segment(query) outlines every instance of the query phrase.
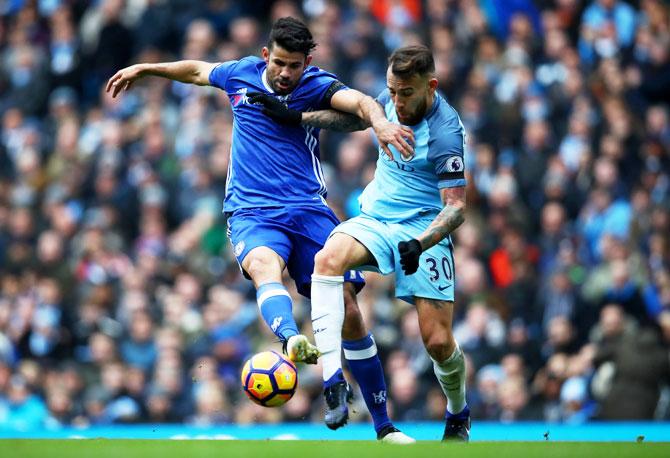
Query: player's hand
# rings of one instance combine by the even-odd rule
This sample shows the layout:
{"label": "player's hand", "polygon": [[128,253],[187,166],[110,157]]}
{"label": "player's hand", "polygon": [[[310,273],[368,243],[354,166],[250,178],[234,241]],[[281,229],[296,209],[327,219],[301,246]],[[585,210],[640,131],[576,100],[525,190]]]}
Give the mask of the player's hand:
{"label": "player's hand", "polygon": [[106,87],[106,91],[108,94],[112,90],[112,98],[116,97],[120,91],[125,90],[127,91],[135,81],[143,76],[143,67],[139,64],[134,65],[120,70],[108,80]]}
{"label": "player's hand", "polygon": [[419,264],[419,259],[422,252],[422,248],[420,242],[414,238],[408,241],[402,241],[398,243],[398,249],[400,256],[400,263],[405,274],[408,275],[414,274],[418,270]]}
{"label": "player's hand", "polygon": [[252,92],[247,94],[249,102],[256,104],[260,103],[263,107],[262,112],[279,123],[287,125],[298,126],[302,120],[302,113],[301,111],[289,108],[287,104],[279,100],[275,97],[269,94],[258,92]]}
{"label": "player's hand", "polygon": [[403,158],[409,160],[414,156],[414,134],[411,128],[386,121],[381,124],[373,127],[376,135],[382,148],[389,158],[393,161],[393,155],[388,146],[393,145],[399,151]]}

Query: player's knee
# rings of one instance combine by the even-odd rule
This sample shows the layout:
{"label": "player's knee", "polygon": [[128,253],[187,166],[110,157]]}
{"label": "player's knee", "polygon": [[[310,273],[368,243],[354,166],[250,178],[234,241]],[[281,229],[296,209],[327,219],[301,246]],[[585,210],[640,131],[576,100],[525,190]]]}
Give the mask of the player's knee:
{"label": "player's knee", "polygon": [[256,279],[259,277],[269,274],[273,270],[274,260],[268,258],[263,256],[253,256],[247,261],[245,268],[246,272],[250,275],[252,279]]}
{"label": "player's knee", "polygon": [[451,333],[448,333],[441,336],[431,337],[426,341],[425,346],[427,351],[433,360],[440,362],[449,358],[452,354],[456,347],[456,343]]}
{"label": "player's knee", "polygon": [[315,259],[315,273],[321,275],[330,275],[334,276],[339,275],[343,275],[346,266],[344,266],[344,259],[335,252],[336,251],[323,249],[316,254]]}

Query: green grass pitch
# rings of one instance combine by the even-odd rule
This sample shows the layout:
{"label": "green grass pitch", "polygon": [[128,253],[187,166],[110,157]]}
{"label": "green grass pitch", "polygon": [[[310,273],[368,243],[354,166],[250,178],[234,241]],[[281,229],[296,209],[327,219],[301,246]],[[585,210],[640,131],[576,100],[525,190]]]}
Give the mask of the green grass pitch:
{"label": "green grass pitch", "polygon": [[165,440],[82,439],[78,440],[0,440],[0,457],[5,458],[67,458],[71,457],[102,458],[194,458],[205,457],[228,458],[307,458],[316,457],[339,458],[370,458],[419,457],[434,458],[442,457],[465,458],[492,457],[497,458],[515,458],[538,457],[544,458],[565,457],[623,458],[632,457],[670,457],[670,443],[617,443],[531,442],[478,442],[467,444],[442,444],[438,442],[422,442],[409,446],[393,446],[374,442],[360,441],[231,441],[191,440],[187,441]]}

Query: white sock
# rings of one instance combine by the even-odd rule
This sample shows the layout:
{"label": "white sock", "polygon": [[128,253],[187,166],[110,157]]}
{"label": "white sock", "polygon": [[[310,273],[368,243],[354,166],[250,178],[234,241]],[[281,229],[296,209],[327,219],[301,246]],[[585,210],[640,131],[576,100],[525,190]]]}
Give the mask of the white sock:
{"label": "white sock", "polygon": [[434,372],[448,401],[448,411],[452,414],[457,414],[461,412],[466,405],[465,394],[465,380],[466,376],[465,367],[465,359],[462,351],[457,344],[455,349],[451,356],[441,363],[433,360]]}
{"label": "white sock", "polygon": [[312,278],[311,291],[311,310],[312,324],[316,346],[322,354],[320,360],[323,366],[323,380],[327,381],[342,367],[341,358],[341,336],[344,319],[344,313],[343,276],[328,276],[313,274]]}

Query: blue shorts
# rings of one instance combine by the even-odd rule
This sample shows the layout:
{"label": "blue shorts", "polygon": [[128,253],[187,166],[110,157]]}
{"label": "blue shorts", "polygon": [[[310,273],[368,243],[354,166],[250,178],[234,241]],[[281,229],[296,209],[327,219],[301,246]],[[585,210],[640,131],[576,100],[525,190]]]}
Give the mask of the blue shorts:
{"label": "blue shorts", "polygon": [[[339,220],[328,206],[320,205],[309,205],[245,209],[236,210],[228,218],[228,232],[234,254],[240,266],[246,256],[252,249],[262,246],[272,249],[285,261],[289,274],[296,284],[297,290],[303,296],[310,297],[311,278],[314,268],[314,257],[323,247],[332,230],[339,224]],[[362,289],[365,283],[361,272],[351,271],[345,274],[345,280],[354,283],[358,292]],[[249,279],[248,274],[242,270],[245,277]]]}
{"label": "blue shorts", "polygon": [[418,272],[411,275],[405,275],[400,265],[397,245],[401,241],[406,241],[419,236],[431,223],[433,219],[417,219],[395,223],[383,222],[366,215],[360,215],[342,223],[334,229],[333,233],[344,233],[354,238],[366,247],[371,253],[377,262],[377,266],[361,266],[361,270],[375,271],[385,275],[396,272],[396,297],[413,304],[415,297],[448,301],[454,301],[454,293],[455,275],[452,243],[449,236],[421,254]]}

